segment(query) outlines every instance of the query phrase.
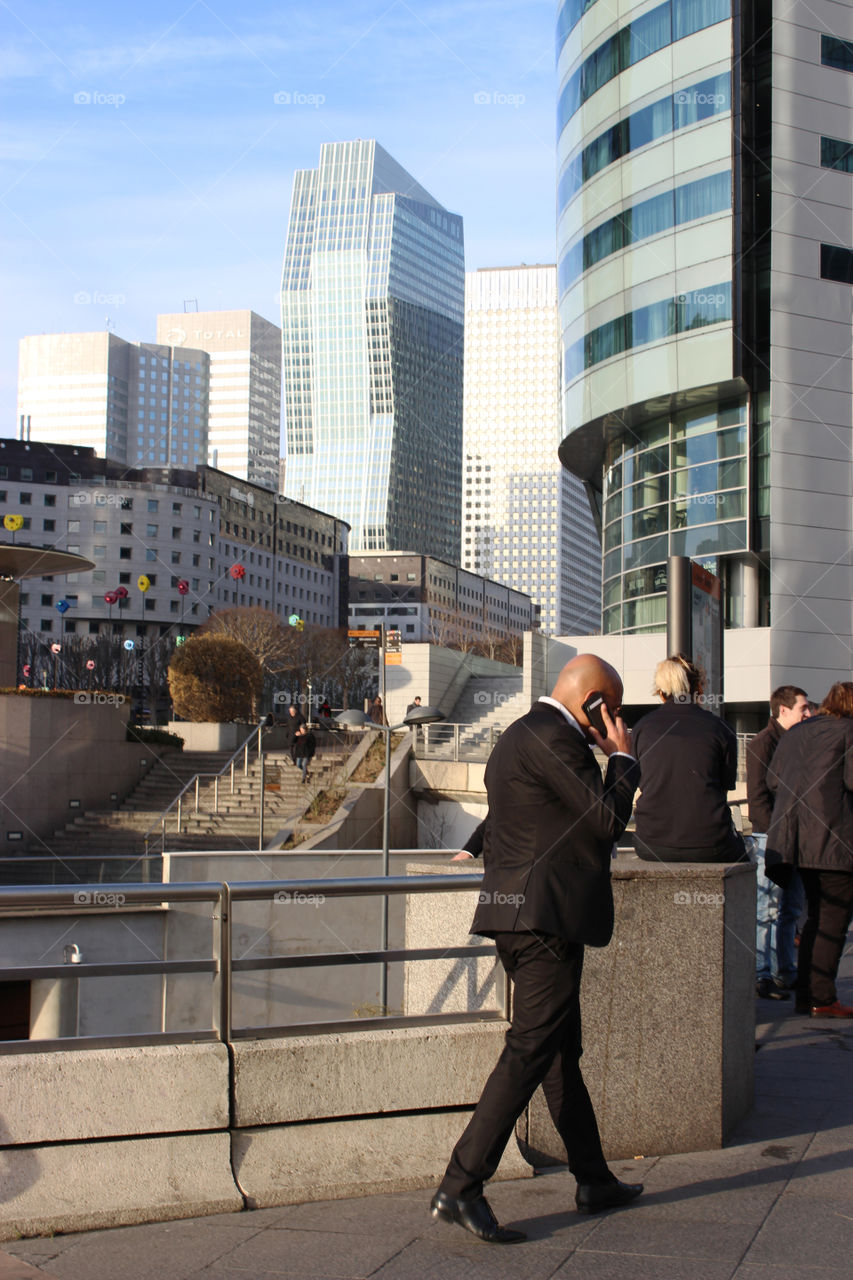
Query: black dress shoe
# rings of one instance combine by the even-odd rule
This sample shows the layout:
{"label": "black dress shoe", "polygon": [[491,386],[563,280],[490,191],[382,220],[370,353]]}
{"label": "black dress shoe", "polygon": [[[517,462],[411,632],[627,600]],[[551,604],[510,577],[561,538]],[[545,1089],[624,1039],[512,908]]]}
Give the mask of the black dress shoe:
{"label": "black dress shoe", "polygon": [[757,996],[761,998],[780,1001],[789,999],[790,995],[788,991],[780,989],[772,979],[764,979],[758,981],[756,988]]}
{"label": "black dress shoe", "polygon": [[525,1233],[502,1227],[498,1223],[486,1199],[482,1196],[469,1200],[463,1200],[439,1191],[434,1196],[431,1202],[431,1214],[433,1218],[460,1225],[486,1243],[508,1244],[526,1241]]}
{"label": "black dress shoe", "polygon": [[643,1184],[627,1184],[617,1180],[611,1183],[595,1184],[578,1184],[576,1194],[576,1205],[578,1213],[595,1214],[613,1208],[625,1206],[638,1197],[643,1191]]}

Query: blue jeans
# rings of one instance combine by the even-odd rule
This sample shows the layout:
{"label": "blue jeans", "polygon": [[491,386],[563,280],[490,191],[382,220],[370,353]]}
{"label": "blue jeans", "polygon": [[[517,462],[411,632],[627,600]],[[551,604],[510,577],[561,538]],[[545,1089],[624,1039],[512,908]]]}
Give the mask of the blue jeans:
{"label": "blue jeans", "polygon": [[793,985],[797,975],[797,959],[794,941],[797,921],[802,911],[805,900],[804,888],[799,874],[795,871],[789,887],[783,890],[766,877],[764,859],[767,836],[757,833],[753,835],[757,875],[756,980],[773,979],[786,986]]}

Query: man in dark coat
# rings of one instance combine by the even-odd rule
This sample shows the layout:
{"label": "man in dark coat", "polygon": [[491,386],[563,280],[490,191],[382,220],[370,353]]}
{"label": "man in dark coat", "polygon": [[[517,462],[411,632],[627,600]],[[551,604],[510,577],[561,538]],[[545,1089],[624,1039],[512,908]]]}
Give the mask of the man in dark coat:
{"label": "man in dark coat", "polygon": [[853,913],[853,682],[836,682],[829,691],[817,714],[786,732],[769,765],[768,778],[777,793],[767,837],[766,873],[778,883],[786,884],[792,867],[798,867],[805,889],[809,913],[799,947],[796,1010],[816,1017],[853,1018],[853,1007],[839,1002],[835,979]]}
{"label": "man in dark coat", "polygon": [[296,765],[295,737],[298,730],[305,723],[305,719],[294,702],[288,708],[288,712],[285,718],[284,727],[287,737],[285,748],[289,750],[293,764]]}
{"label": "man in dark coat", "polygon": [[766,778],[770,762],[785,732],[811,715],[807,693],[797,686],[787,685],[774,689],[770,699],[771,717],[767,726],[747,745],[747,796],[756,854],[757,877],[756,989],[759,997],[778,1000],[787,999],[796,982],[795,935],[796,923],[804,905],[804,893],[801,878],[795,873],[789,885],[783,890],[765,875],[766,834],[771,820],[774,796]]}
{"label": "man in dark coat", "polygon": [[294,741],[295,765],[302,770],[302,783],[307,782],[309,765],[316,752],[316,740],[312,731],[308,729],[306,724],[302,722],[296,730]]}
{"label": "man in dark coat", "polygon": [[[576,1201],[579,1212],[592,1213],[626,1204],[642,1192],[642,1186],[621,1184],[609,1171],[602,1152],[596,1119],[579,1066],[582,1049],[579,995],[584,945],[606,946],[613,928],[613,901],[610,880],[611,849],[628,822],[640,769],[630,753],[630,734],[616,712],[621,705],[623,683],[615,669],[591,655],[580,655],[563,668],[551,697],[542,699],[500,736],[485,771],[489,805],[484,838],[484,881],[471,932],[494,938],[501,962],[514,982],[512,1018],[501,1057],[455,1150],[431,1206],[434,1217],[457,1223],[488,1243],[511,1243],[525,1238],[522,1233],[499,1226],[483,1194],[484,1183],[493,1175],[518,1118],[537,1087],[542,1083],[552,1118],[566,1146],[570,1168],[578,1182]],[[605,738],[594,731],[581,704],[599,690],[605,696]],[[592,741],[610,758],[605,779],[589,746]]]}

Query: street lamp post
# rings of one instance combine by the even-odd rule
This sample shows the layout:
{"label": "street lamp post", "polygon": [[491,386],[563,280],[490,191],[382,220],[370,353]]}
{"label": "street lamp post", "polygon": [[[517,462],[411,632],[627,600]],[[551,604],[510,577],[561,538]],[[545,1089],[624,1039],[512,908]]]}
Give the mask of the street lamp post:
{"label": "street lamp post", "polygon": [[[400,729],[444,721],[445,715],[435,707],[423,706],[413,708],[399,725],[377,724],[362,711],[354,710],[344,711],[335,718],[337,724],[343,728],[368,728],[380,730],[384,734],[385,748],[383,821],[382,832],[382,876],[387,879],[390,868],[390,822],[391,734]],[[382,896],[380,948],[384,953],[388,947],[388,894]],[[388,974],[387,962],[383,961],[381,970],[380,999],[383,1014],[387,1014]]]}

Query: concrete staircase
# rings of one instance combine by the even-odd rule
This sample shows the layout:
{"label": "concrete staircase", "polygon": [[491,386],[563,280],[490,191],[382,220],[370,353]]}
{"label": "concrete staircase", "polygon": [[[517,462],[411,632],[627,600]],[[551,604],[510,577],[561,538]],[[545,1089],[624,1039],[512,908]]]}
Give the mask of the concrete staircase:
{"label": "concrete staircase", "polygon": [[499,733],[530,708],[522,689],[522,673],[516,676],[470,677],[448,718],[448,723],[471,725],[470,731],[465,734],[465,743],[470,747],[485,746],[489,741],[491,732]]}
{"label": "concrete staircase", "polygon": [[[232,753],[170,752],[141,781],[119,808],[109,811],[86,811],[47,842],[58,859],[84,859],[102,871],[95,879],[108,879],[106,863],[119,854],[126,860],[113,863],[117,880],[145,851],[144,833],[153,826],[150,836],[150,852],[160,854],[163,844],[158,820],[186,783],[198,773],[218,773]],[[198,809],[195,813],[195,789],[191,787],[183,796],[181,832],[177,833],[177,813],[174,807],[167,816],[165,846],[169,851],[258,848],[260,769],[256,754],[252,751],[248,774],[244,774],[242,755],[235,762],[234,793],[230,792],[230,771],[220,776],[218,811],[214,811],[215,784],[213,778],[200,779]],[[343,757],[336,751],[319,746],[305,785],[288,752],[265,752],[265,839],[271,839],[279,829],[303,813],[317,792],[335,780]],[[280,783],[279,792],[268,789],[273,779]],[[125,878],[140,878],[138,863],[133,874]],[[159,878],[152,867],[152,878]]]}

